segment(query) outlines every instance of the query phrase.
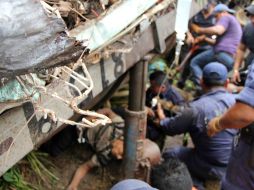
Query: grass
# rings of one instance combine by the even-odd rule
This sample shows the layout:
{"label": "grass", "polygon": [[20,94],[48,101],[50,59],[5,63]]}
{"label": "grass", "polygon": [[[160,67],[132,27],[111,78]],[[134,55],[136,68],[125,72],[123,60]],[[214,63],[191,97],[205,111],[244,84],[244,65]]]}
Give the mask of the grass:
{"label": "grass", "polygon": [[57,181],[60,179],[47,168],[49,168],[52,170],[56,167],[47,159],[48,155],[49,154],[45,153],[34,151],[27,155],[25,159],[27,160],[30,166],[32,171],[35,173],[37,180],[37,181],[40,186],[43,184],[49,187]]}
{"label": "grass", "polygon": [[37,190],[36,186],[33,185],[24,180],[23,176],[22,176],[20,171],[18,167],[16,166],[14,166],[5,173],[0,180],[0,189],[3,190],[11,189],[26,190]]}
{"label": "grass", "polygon": [[0,190],[17,190],[31,190],[50,189],[54,186],[59,179],[51,170],[55,168],[53,164],[48,160],[48,155],[49,154],[40,152],[34,151],[33,151],[27,155],[24,159],[19,162],[5,173],[0,179]]}

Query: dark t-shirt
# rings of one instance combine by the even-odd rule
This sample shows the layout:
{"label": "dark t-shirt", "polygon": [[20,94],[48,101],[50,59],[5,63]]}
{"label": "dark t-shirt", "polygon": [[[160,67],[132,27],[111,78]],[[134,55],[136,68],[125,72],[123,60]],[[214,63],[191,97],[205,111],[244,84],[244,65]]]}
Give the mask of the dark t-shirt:
{"label": "dark t-shirt", "polygon": [[246,25],[243,30],[243,34],[242,37],[241,42],[249,48],[252,53],[254,53],[254,25],[251,23],[250,23]]}
{"label": "dark t-shirt", "polygon": [[190,22],[194,24],[196,24],[200,26],[201,27],[210,27],[215,25],[216,21],[215,17],[213,16],[215,15],[208,16],[210,17],[205,18],[203,13],[202,12],[201,10],[200,12],[199,12],[194,16],[193,17]]}
{"label": "dark t-shirt", "polygon": [[[215,15],[210,15],[209,17],[205,18],[203,13],[201,12],[204,10],[202,10],[195,15],[193,17],[190,21],[190,24],[192,24],[192,23],[197,25],[201,27],[206,27],[204,28],[214,26],[216,22],[216,20],[214,16]],[[205,42],[203,42],[198,45],[205,46],[209,46],[211,45]],[[197,34],[193,32],[192,31],[192,35],[195,37],[199,36],[199,34]],[[211,37],[210,35],[206,35],[207,37]]]}

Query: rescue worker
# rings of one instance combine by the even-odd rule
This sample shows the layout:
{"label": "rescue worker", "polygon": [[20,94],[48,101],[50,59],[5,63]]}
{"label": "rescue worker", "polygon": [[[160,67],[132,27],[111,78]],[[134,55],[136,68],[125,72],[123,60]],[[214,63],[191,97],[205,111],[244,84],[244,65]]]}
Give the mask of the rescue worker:
{"label": "rescue worker", "polygon": [[159,96],[160,99],[166,100],[172,102],[173,105],[181,105],[185,103],[185,101],[181,94],[180,94],[176,88],[171,85],[166,73],[158,70],[154,72],[149,76],[150,83],[150,87],[147,89],[146,94],[146,106],[150,107],[152,106],[151,104],[152,100],[154,97]]}
{"label": "rescue worker", "polygon": [[[252,60],[252,64],[249,68],[248,76],[243,89],[239,94],[236,99],[236,104],[232,107],[224,114],[215,118],[209,122],[208,127],[208,135],[212,136],[216,134],[222,130],[233,128],[241,129],[239,139],[235,142],[235,146],[232,152],[229,162],[225,178],[223,179],[222,186],[223,190],[254,190],[254,123],[253,125],[254,119],[254,60]],[[246,8],[246,11],[251,21],[252,22],[245,27],[243,35],[242,42],[238,50],[239,57],[236,61],[236,63],[240,63],[243,58],[242,54],[247,47],[252,51],[254,50],[253,37],[254,39],[254,5],[251,5]]]}
{"label": "rescue worker", "polygon": [[232,129],[223,130],[212,138],[208,138],[206,127],[209,120],[223,113],[235,103],[235,99],[233,95],[227,92],[225,88],[228,82],[227,77],[227,70],[225,66],[217,62],[213,62],[205,66],[203,70],[203,76],[201,80],[201,85],[205,93],[205,94],[190,103],[188,107],[185,107],[183,111],[174,117],[170,118],[166,117],[159,104],[158,107],[157,113],[160,120],[158,127],[166,134],[171,136],[184,133],[189,132],[195,147],[193,148],[179,147],[168,150],[163,155],[166,160],[169,157],[177,157],[186,164],[192,176],[194,184],[199,189],[203,189],[203,182],[206,180],[221,180],[225,173],[228,162],[230,156],[233,139],[237,132],[236,130]]}
{"label": "rescue worker", "polygon": [[191,52],[191,54],[187,61],[183,67],[184,68],[177,68],[181,70],[182,70],[180,78],[177,84],[178,87],[182,89],[184,86],[188,76],[189,76],[190,72],[189,60],[190,60],[198,54],[206,50],[211,48],[211,45],[215,44],[216,40],[215,39],[214,40],[212,35],[199,35],[193,31],[192,32],[192,28],[193,24],[202,27],[210,27],[215,25],[216,21],[215,16],[212,14],[215,6],[217,5],[217,1],[215,0],[209,0],[206,6],[200,11],[195,15],[193,17],[189,22],[189,32],[187,32],[186,46],[185,44],[183,47],[183,51],[186,52],[186,51]]}
{"label": "rescue worker", "polygon": [[165,108],[168,116],[170,116],[173,114],[170,110],[172,109],[174,105],[182,105],[186,102],[185,101],[181,94],[178,92],[176,88],[171,85],[167,76],[163,71],[156,71],[151,74],[149,78],[150,80],[150,87],[147,89],[146,94],[146,103],[148,115],[147,128],[147,138],[148,138],[157,143],[161,149],[163,148],[165,136],[161,131],[161,130],[156,127],[154,127],[154,123],[153,122],[155,115],[156,115],[154,111],[155,111],[156,103],[152,105],[153,98],[157,97],[157,95],[159,99],[160,100],[156,99],[157,102],[157,100],[161,102],[163,101],[163,108]]}
{"label": "rescue worker", "polygon": [[229,9],[226,5],[222,4],[218,4],[214,9],[214,13],[216,17],[217,22],[216,22],[215,26],[210,27],[206,28],[202,28],[198,26],[193,26],[193,30],[197,33],[202,34],[218,35],[217,36],[216,42],[212,49],[205,51],[193,58],[190,64],[191,70],[193,77],[193,82],[199,87],[200,83],[200,79],[202,76],[202,68],[210,62],[217,61],[221,63],[226,66],[227,70],[229,71],[233,68],[234,58],[236,52],[238,44],[239,45],[242,33],[242,30],[240,25],[236,18],[229,13],[234,13],[234,10]]}

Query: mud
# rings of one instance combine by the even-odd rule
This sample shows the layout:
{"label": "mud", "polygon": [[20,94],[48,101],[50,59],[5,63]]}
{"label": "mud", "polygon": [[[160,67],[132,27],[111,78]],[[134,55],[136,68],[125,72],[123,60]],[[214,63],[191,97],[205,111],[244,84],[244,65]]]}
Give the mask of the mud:
{"label": "mud", "polygon": [[[68,148],[68,149],[56,157],[49,156],[48,159],[54,164],[56,168],[55,167],[54,173],[60,180],[52,184],[51,188],[46,189],[62,190],[66,189],[77,167],[81,164],[86,161],[91,157],[93,153],[89,146],[82,144],[77,143]],[[79,190],[108,190],[116,183],[121,180],[122,172],[121,167],[122,162],[114,160],[108,166],[101,168],[96,168],[91,171],[82,181],[79,187]],[[173,137],[167,137],[165,147],[170,148],[168,147],[181,146],[183,135]]]}
{"label": "mud", "polygon": [[[53,163],[56,167],[56,171],[54,173],[61,179],[55,184],[57,185],[52,186],[52,190],[62,190],[67,188],[74,173],[78,166],[89,159],[93,153],[87,145],[81,144],[75,144],[63,153],[56,157],[48,157]],[[112,161],[108,166],[101,168],[96,168],[89,172],[87,176],[83,179],[79,187],[79,190],[107,190],[111,188],[116,182],[120,180],[121,172],[120,170],[121,166],[121,162],[117,161]]]}

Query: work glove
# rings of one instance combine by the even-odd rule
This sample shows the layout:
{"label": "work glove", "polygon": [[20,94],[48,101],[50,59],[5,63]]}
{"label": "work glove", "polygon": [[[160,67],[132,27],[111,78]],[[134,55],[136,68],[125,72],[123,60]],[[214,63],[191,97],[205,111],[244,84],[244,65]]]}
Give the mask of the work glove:
{"label": "work glove", "polygon": [[218,116],[216,117],[211,120],[210,121],[207,126],[207,135],[210,137],[214,136],[216,134],[222,130],[224,129],[221,127],[219,122],[221,118],[221,116]]}

